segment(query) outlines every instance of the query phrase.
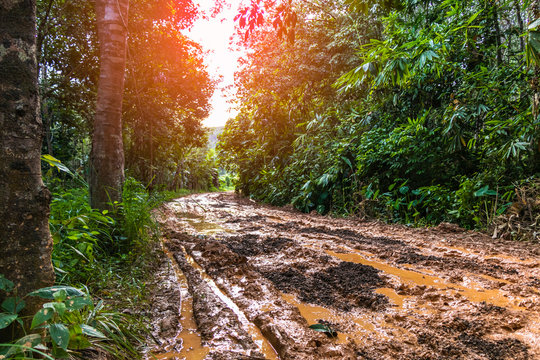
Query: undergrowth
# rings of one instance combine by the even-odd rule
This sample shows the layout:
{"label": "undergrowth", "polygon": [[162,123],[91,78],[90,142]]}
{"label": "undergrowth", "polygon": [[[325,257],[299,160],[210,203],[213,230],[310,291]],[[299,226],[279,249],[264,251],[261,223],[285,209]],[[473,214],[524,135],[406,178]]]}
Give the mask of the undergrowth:
{"label": "undergrowth", "polygon": [[[9,344],[0,344],[0,359],[61,358],[87,358],[104,351],[116,359],[139,359],[150,337],[147,326],[147,316],[150,308],[147,287],[158,259],[158,227],[152,216],[152,210],[163,202],[190,193],[185,190],[151,193],[139,182],[131,178],[126,179],[123,190],[123,202],[111,204],[111,210],[100,211],[89,207],[88,185],[80,175],[73,173],[53,157],[44,157],[50,168],[44,179],[52,193],[50,228],[53,241],[52,260],[56,275],[56,285],[52,288],[40,290],[37,295],[32,293],[20,298],[10,293],[12,286],[11,280],[0,275],[0,291],[6,292],[7,299],[20,305],[12,306],[4,301],[0,313],[0,329],[11,326],[16,333],[26,334]],[[35,316],[31,326],[20,319],[18,314],[24,307],[24,299],[29,296],[40,296],[50,301]],[[43,329],[43,334],[35,336],[36,329]]]}

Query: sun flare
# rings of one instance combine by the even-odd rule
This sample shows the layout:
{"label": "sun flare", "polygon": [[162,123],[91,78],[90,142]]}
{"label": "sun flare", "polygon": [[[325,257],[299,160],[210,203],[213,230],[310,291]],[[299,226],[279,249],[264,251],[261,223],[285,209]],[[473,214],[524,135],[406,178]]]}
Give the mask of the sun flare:
{"label": "sun flare", "polygon": [[[215,92],[211,100],[212,109],[209,115],[203,122],[206,127],[214,127],[223,126],[228,119],[236,114],[232,106],[227,100],[227,87],[233,85],[234,79],[234,74],[238,66],[238,59],[241,55],[240,51],[232,48],[230,45],[231,39],[235,31],[235,25],[234,18],[238,12],[242,2],[241,0],[227,0],[222,3],[222,7],[217,15],[213,16],[201,16],[185,34],[200,44],[207,53],[205,55],[205,62],[211,75],[220,80]],[[201,12],[207,14],[211,14],[215,8],[217,2],[206,0],[195,1]]]}

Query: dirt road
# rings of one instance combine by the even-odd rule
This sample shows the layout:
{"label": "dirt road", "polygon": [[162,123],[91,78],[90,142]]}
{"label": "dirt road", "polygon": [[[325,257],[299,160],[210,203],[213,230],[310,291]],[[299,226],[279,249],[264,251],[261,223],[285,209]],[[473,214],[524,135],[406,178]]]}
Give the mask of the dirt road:
{"label": "dirt road", "polygon": [[[166,204],[162,210],[161,218],[165,247],[175,265],[182,296],[182,330],[160,358],[215,359],[530,359],[540,359],[540,246],[536,244],[498,241],[480,234],[445,225],[429,229],[413,229],[351,219],[337,219],[299,213],[291,210],[260,205],[229,193],[213,193],[186,197]],[[324,332],[313,331],[309,326],[317,323],[325,325]]]}

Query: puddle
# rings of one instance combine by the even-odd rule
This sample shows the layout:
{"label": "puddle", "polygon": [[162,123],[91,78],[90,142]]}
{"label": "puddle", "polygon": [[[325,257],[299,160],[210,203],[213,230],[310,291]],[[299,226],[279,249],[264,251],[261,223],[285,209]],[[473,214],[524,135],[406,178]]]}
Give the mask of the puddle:
{"label": "puddle", "polygon": [[405,338],[407,331],[398,326],[374,319],[368,319],[357,314],[347,313],[342,313],[319,306],[305,303],[298,300],[294,295],[290,294],[282,293],[282,298],[290,304],[298,308],[301,315],[305,318],[309,325],[317,324],[321,320],[334,324],[338,333],[338,337],[334,339],[336,344],[344,344],[353,341],[359,345],[364,344],[366,337],[375,338],[381,340],[389,340],[388,331],[395,337],[397,333],[402,335],[401,337]]}
{"label": "puddle", "polygon": [[[502,307],[507,307],[516,310],[523,310],[525,309],[514,304],[522,300],[516,297],[512,298],[507,297],[500,290],[486,289],[482,289],[480,284],[470,281],[467,286],[450,283],[439,277],[424,274],[414,271],[397,268],[384,263],[366,259],[361,255],[357,253],[338,253],[326,249],[326,253],[341,260],[371,266],[387,274],[395,276],[399,278],[401,282],[410,284],[436,288],[445,290],[449,289],[454,290],[472,302],[483,302]],[[349,249],[346,251],[355,251]],[[482,290],[476,290],[477,287]]]}
{"label": "puddle", "polygon": [[192,228],[194,228],[197,233],[204,235],[213,235],[217,233],[227,231],[223,227],[217,224],[205,221],[205,217],[186,212],[178,212],[177,215],[179,219],[184,221],[188,223]]}
{"label": "puddle", "polygon": [[248,320],[244,313],[240,309],[229,297],[222,292],[213,280],[195,260],[184,250],[184,254],[188,262],[193,268],[197,270],[212,290],[234,313],[244,328],[250,335],[252,337],[253,341],[266,358],[272,360],[279,360],[279,357],[274,349],[268,341],[262,334],[258,327]]}
{"label": "puddle", "polygon": [[403,307],[404,300],[407,296],[399,295],[394,289],[390,288],[380,288],[375,290],[375,292],[386,296],[389,298],[391,302],[399,308]]}
{"label": "puddle", "polygon": [[169,250],[163,245],[163,250],[169,258],[176,273],[177,281],[181,294],[181,317],[180,321],[181,329],[180,333],[177,335],[176,340],[181,343],[182,348],[179,352],[173,351],[153,355],[156,359],[163,360],[165,359],[170,360],[180,359],[197,360],[202,360],[210,352],[210,348],[202,345],[201,337],[197,330],[197,326],[193,316],[192,297],[188,289],[187,279],[179,268]]}

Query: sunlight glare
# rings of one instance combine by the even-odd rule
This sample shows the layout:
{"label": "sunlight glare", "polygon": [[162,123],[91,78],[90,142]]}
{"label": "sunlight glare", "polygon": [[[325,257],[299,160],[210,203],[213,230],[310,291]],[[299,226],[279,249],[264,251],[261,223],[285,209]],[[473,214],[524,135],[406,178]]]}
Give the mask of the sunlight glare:
{"label": "sunlight glare", "polygon": [[[227,92],[226,88],[234,84],[234,73],[237,69],[237,63],[238,59],[241,55],[240,51],[232,50],[229,45],[231,36],[234,34],[235,26],[234,18],[238,12],[242,0],[224,0],[222,11],[214,17],[201,17],[194,24],[194,26],[185,34],[200,44],[204,50],[208,52],[205,56],[205,63],[211,76],[221,79],[211,100],[212,108],[208,117],[202,123],[208,127],[214,127],[223,126],[228,119],[235,116],[237,112],[233,109],[231,104],[227,100]],[[202,0],[194,0],[194,3],[198,5],[201,12],[210,13],[215,6],[216,1]]]}

